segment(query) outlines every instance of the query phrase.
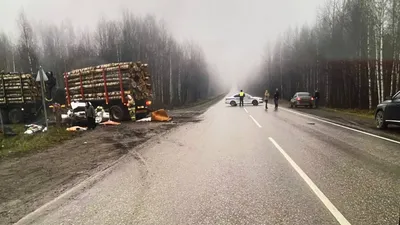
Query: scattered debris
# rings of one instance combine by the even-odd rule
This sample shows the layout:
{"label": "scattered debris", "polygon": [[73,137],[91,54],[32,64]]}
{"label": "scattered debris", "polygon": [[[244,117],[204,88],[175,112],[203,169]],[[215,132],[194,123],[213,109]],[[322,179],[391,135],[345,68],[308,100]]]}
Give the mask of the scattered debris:
{"label": "scattered debris", "polygon": [[28,134],[32,134],[36,133],[40,131],[44,131],[43,132],[47,131],[47,129],[43,129],[46,127],[40,125],[32,124],[28,124],[30,125],[25,125],[25,128],[27,128],[25,132],[23,133]]}
{"label": "scattered debris", "polygon": [[65,130],[73,132],[78,131],[86,131],[87,129],[87,127],[73,126],[74,127],[70,127]]}
{"label": "scattered debris", "polygon": [[107,121],[99,124],[106,125],[120,125],[121,123],[109,120]]}
{"label": "scattered debris", "polygon": [[151,120],[152,122],[151,117],[146,117],[148,118],[144,118],[136,121],[137,122],[151,122]]}

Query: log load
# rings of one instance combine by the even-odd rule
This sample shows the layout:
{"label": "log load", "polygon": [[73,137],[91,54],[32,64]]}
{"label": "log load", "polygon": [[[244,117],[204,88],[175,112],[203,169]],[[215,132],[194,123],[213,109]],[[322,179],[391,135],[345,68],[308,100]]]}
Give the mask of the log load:
{"label": "log load", "polygon": [[0,104],[12,104],[31,103],[35,102],[41,98],[40,85],[35,81],[34,77],[30,74],[17,74],[0,74]]}
{"label": "log load", "polygon": [[73,70],[64,74],[67,101],[82,101],[107,100],[119,99],[124,100],[126,95],[131,94],[134,98],[139,100],[151,98],[151,92],[150,75],[147,68],[147,65],[140,62],[124,62],[122,63],[113,63]]}

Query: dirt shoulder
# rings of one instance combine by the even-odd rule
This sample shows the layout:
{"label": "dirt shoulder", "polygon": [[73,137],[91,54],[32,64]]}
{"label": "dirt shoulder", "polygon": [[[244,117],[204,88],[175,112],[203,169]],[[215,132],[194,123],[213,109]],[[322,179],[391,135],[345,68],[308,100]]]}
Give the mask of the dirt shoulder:
{"label": "dirt shoulder", "polygon": [[188,108],[176,110],[168,111],[173,120],[167,123],[153,122],[124,123],[118,126],[107,126],[99,127],[94,131],[89,131],[83,132],[73,139],[68,140],[57,146],[45,150],[22,155],[21,157],[11,157],[0,159],[0,224],[11,224],[16,222],[27,214],[58,196],[62,193],[96,173],[105,169],[122,156],[137,146],[148,141],[153,137],[164,134],[168,131],[175,128],[180,125],[188,123],[198,122],[200,119],[197,117],[206,111],[208,107],[221,100],[221,96]]}
{"label": "dirt shoulder", "polygon": [[356,113],[345,111],[329,109],[329,108],[314,109],[302,108],[297,108],[295,110],[317,116],[345,126],[367,132],[384,137],[400,141],[400,126],[391,126],[386,130],[380,130],[376,128],[375,124],[374,117],[368,113],[361,112],[361,113],[358,112]]}

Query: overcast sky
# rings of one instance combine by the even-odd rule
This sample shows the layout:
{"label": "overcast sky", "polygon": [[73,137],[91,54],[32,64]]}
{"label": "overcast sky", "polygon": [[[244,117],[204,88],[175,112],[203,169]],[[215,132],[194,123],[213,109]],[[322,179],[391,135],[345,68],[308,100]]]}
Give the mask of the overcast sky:
{"label": "overcast sky", "polygon": [[59,23],[67,18],[77,27],[94,27],[101,14],[111,19],[120,17],[121,9],[128,9],[137,14],[151,13],[165,20],[176,38],[180,40],[193,39],[203,47],[208,61],[217,66],[218,71],[226,77],[231,76],[242,76],[251,71],[262,59],[263,50],[268,40],[273,41],[282,31],[291,26],[301,25],[305,23],[313,24],[316,18],[317,6],[322,4],[325,0],[184,0],[0,0],[0,29],[12,34],[17,34],[16,17],[23,7],[29,18],[37,22],[54,23]]}

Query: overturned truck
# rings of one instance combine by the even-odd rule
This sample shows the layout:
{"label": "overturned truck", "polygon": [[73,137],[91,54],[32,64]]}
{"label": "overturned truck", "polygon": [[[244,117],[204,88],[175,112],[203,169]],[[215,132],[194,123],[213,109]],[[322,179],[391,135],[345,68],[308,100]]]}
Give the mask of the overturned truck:
{"label": "overturned truck", "polygon": [[113,63],[78,69],[64,73],[67,106],[71,106],[71,102],[79,102],[90,101],[95,108],[100,106],[109,111],[110,119],[117,121],[126,120],[130,118],[127,106],[127,95],[130,95],[134,98],[136,107],[136,119],[140,119],[145,117],[150,113],[151,109],[152,90],[150,80],[150,75],[147,69],[148,65],[140,62],[125,62],[121,63]]}

